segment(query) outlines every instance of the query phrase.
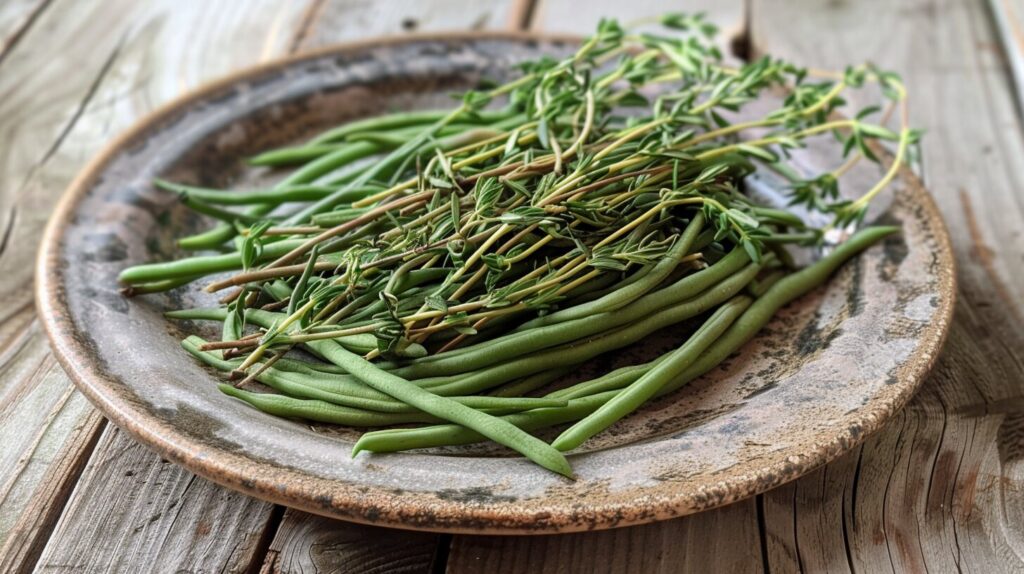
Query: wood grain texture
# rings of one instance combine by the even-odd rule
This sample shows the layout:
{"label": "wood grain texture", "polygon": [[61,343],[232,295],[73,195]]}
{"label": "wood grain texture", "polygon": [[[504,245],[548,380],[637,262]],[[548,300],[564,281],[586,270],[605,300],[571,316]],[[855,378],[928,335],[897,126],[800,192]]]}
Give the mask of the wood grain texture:
{"label": "wood grain texture", "polygon": [[300,50],[340,42],[381,35],[393,36],[405,33],[465,30],[506,29],[522,7],[511,0],[499,0],[484,2],[474,2],[470,0],[435,0],[428,2],[417,0],[390,0],[383,2],[372,0],[326,0],[317,3],[316,8],[310,12],[306,27],[297,45]]}
{"label": "wood grain texture", "polygon": [[[13,388],[5,386],[0,411],[0,435],[8,438],[0,452],[0,464],[5,481],[0,486],[0,535],[0,572],[15,572],[29,569],[46,541],[80,475],[104,423],[103,419],[71,385],[45,346],[20,347],[16,356],[5,362],[0,370],[0,376],[21,383]],[[35,364],[32,376],[18,376],[18,366]]]}
{"label": "wood grain texture", "polygon": [[342,572],[349,574],[395,573],[408,574],[431,572],[436,559],[442,537],[436,534],[394,530],[342,522],[291,509],[287,509],[266,555],[260,572],[264,574]]}
{"label": "wood grain texture", "polygon": [[451,546],[447,572],[454,573],[498,572],[533,574],[540,572],[581,573],[632,572],[655,573],[762,572],[761,545],[753,498],[723,508],[661,523],[597,532],[535,537],[455,536]]}
{"label": "wood grain texture", "polygon": [[153,454],[141,444],[119,438],[122,431],[108,426],[50,540],[36,564],[36,572],[58,572],[70,570],[126,572],[143,570],[161,572],[199,571],[246,572],[262,552],[265,537],[270,526],[272,505],[216,486],[166,461],[152,464]]}
{"label": "wood grain texture", "polygon": [[48,6],[50,0],[8,0],[0,4],[0,62],[32,25],[38,17]]}
{"label": "wood grain texture", "polygon": [[744,33],[745,19],[745,3],[741,0],[726,0],[719,2],[711,0],[686,0],[668,4],[659,0],[633,0],[625,4],[606,1],[581,2],[570,0],[537,0],[532,12],[531,29],[549,32],[570,33],[585,35],[593,32],[601,18],[608,17],[618,18],[623,24],[637,23],[658,17],[668,12],[705,13],[709,21],[719,26],[721,40],[725,45]]}

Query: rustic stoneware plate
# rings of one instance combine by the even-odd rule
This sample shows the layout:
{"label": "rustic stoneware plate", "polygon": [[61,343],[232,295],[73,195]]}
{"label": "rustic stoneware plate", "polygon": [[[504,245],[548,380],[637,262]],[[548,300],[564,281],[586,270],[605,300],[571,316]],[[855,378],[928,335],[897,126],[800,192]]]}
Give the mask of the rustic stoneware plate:
{"label": "rustic stoneware plate", "polygon": [[[500,450],[477,447],[350,458],[349,451],[357,432],[270,417],[218,392],[215,377],[177,346],[184,334],[210,326],[165,321],[163,310],[211,301],[195,287],[127,300],[119,294],[116,276],[125,266],[175,256],[174,237],[207,225],[150,183],[156,176],[213,186],[265,184],[274,175],[244,165],[246,155],[292,141],[336,123],[393,110],[448,106],[450,93],[504,73],[517,61],[544,53],[565,53],[571,46],[558,40],[509,35],[420,37],[344,46],[267,65],[217,82],[160,110],[109,147],[74,182],[53,217],[41,253],[38,277],[39,310],[59,360],[83,392],[114,422],[173,461],[209,479],[260,498],[345,520],[422,530],[527,534],[600,529],[667,519],[735,501],[782,484],[842,454],[884,423],[914,393],[942,344],[953,306],[953,263],[947,236],[933,201],[912,174],[904,172],[885,203],[868,218],[902,225],[903,231],[844,267],[831,282],[786,309],[753,341],[714,372],[624,420],[570,457],[579,479],[571,482]],[[643,352],[633,349],[589,367],[597,370]],[[672,332],[649,341],[648,348],[672,344]]]}

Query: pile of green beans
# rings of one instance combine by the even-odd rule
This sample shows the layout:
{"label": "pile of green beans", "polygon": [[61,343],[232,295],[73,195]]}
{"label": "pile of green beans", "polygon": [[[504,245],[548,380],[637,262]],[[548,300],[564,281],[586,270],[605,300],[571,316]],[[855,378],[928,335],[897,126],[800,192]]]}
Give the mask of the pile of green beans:
{"label": "pile of green beans", "polygon": [[[838,180],[858,159],[876,160],[864,144],[869,139],[896,140],[900,159],[917,134],[905,127],[899,134],[865,120],[870,109],[848,121],[833,120],[845,90],[878,81],[894,105],[903,101],[902,87],[893,75],[866,67],[851,68],[841,79],[808,82],[806,70],[769,58],[735,69],[721,63],[711,40],[712,27],[698,16],[669,15],[662,19],[670,34],[632,33],[609,20],[568,59],[529,62],[518,77],[485,92],[471,91],[451,110],[405,111],[345,123],[297,144],[260,153],[249,163],[287,173],[272,188],[243,190],[214,189],[197,182],[154,182],[215,227],[178,241],[182,251],[204,251],[180,259],[132,266],[120,275],[127,297],[178,289],[206,279],[206,290],[222,294],[218,307],[170,310],[172,320],[221,323],[219,340],[191,335],[181,342],[185,351],[235,383],[218,385],[222,392],[270,415],[367,429],[352,450],[380,453],[493,440],[552,472],[573,476],[566,454],[655,398],[677,390],[736,352],[783,306],[823,283],[843,263],[897,229],[890,227],[864,227],[808,267],[795,269],[786,245],[823,247],[826,232],[860,222],[867,202],[891,181],[899,160],[856,201],[838,200]],[[744,193],[745,177],[763,169],[785,179],[794,203],[832,217],[830,225],[815,228],[791,210],[761,206]],[[682,340],[674,350],[573,384],[565,380],[598,357],[615,355],[669,328]],[[843,139],[845,163],[831,172],[802,177],[787,161],[789,151],[820,135]],[[723,117],[777,88],[791,89],[794,96],[757,120],[733,123]],[[537,430],[566,424],[552,442],[540,439]],[[652,101],[641,93],[649,88],[662,94]]]}

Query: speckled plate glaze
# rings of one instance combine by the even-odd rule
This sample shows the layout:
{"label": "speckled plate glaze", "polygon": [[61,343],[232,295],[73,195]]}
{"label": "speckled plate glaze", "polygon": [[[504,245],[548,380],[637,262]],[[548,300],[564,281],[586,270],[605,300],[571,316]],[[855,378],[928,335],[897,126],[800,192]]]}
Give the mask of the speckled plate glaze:
{"label": "speckled plate glaze", "polygon": [[[112,421],[171,460],[207,478],[250,495],[340,519],[411,529],[477,533],[534,534],[609,528],[666,519],[726,504],[782,484],[840,455],[882,425],[916,390],[942,344],[953,308],[954,272],[948,237],[933,201],[912,174],[904,171],[887,201],[868,218],[901,223],[904,231],[844,267],[830,283],[785,309],[757,338],[712,373],[626,419],[570,457],[579,479],[568,481],[508,453],[475,447],[386,455],[348,455],[355,431],[320,427],[267,416],[217,391],[212,374],[177,347],[184,333],[204,326],[170,323],[160,315],[165,309],[209,301],[194,287],[163,295],[125,299],[118,293],[117,272],[129,265],[173,256],[175,236],[207,225],[149,183],[157,176],[215,186],[266,184],[269,173],[244,166],[244,156],[291,141],[338,122],[392,110],[446,106],[451,92],[507,72],[514,62],[543,53],[565,53],[571,41],[513,35],[466,35],[378,41],[329,49],[239,73],[168,105],[124,135],[91,163],[72,185],[54,215],[44,241],[38,268],[38,307],[58,358],[79,387]],[[592,368],[636,356],[637,350],[627,350]],[[652,340],[652,346],[664,346],[672,334]]]}

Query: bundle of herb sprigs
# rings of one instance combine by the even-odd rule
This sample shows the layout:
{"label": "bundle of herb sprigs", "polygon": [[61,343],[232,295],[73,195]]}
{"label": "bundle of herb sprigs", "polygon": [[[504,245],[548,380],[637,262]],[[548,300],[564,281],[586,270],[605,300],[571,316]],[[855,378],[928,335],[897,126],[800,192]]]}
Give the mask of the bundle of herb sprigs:
{"label": "bundle of herb sprigs", "polygon": [[[493,440],[560,474],[572,475],[562,452],[576,447],[652,398],[671,392],[716,366],[753,336],[781,306],[822,283],[840,264],[895,229],[866,227],[805,269],[793,269],[785,245],[821,246],[825,232],[861,221],[867,204],[891,181],[918,134],[907,127],[904,91],[897,77],[865,65],[823,77],[768,56],[735,69],[724,65],[710,40],[715,28],[699,17],[674,15],[662,18],[668,35],[629,32],[608,20],[571,57],[560,61],[544,58],[524,64],[516,80],[484,91],[467,91],[453,110],[400,113],[343,124],[300,146],[260,154],[252,162],[294,170],[271,190],[228,192],[158,181],[195,210],[224,222],[209,232],[179,240],[183,249],[226,249],[225,253],[132,267],[120,275],[130,294],[155,292],[228,271],[206,289],[226,293],[221,307],[168,312],[172,318],[223,321],[222,342],[187,338],[182,346],[202,361],[230,373],[236,384],[220,386],[224,392],[274,415],[360,427],[404,426],[365,433],[354,451],[383,452]],[[549,383],[593,358],[642,341],[653,332],[697,317],[700,325],[681,346],[647,363],[629,366],[567,388],[541,393]],[[742,192],[744,178],[756,170],[770,170],[790,180],[793,204],[829,217],[831,224],[817,229],[789,210],[760,206]],[[878,162],[867,142],[875,138],[895,141],[896,160],[877,183],[854,201],[839,200],[837,179],[860,158]],[[846,160],[836,170],[809,178],[796,175],[788,154],[816,135],[840,139]],[[881,86],[889,110],[867,109],[845,119],[837,116],[845,91],[870,82]],[[789,93],[780,106],[755,120],[731,121],[746,105],[779,88]],[[572,422],[550,445],[529,431]],[[882,126],[895,108],[904,119],[898,134]],[[277,393],[242,390],[256,380]]]}

